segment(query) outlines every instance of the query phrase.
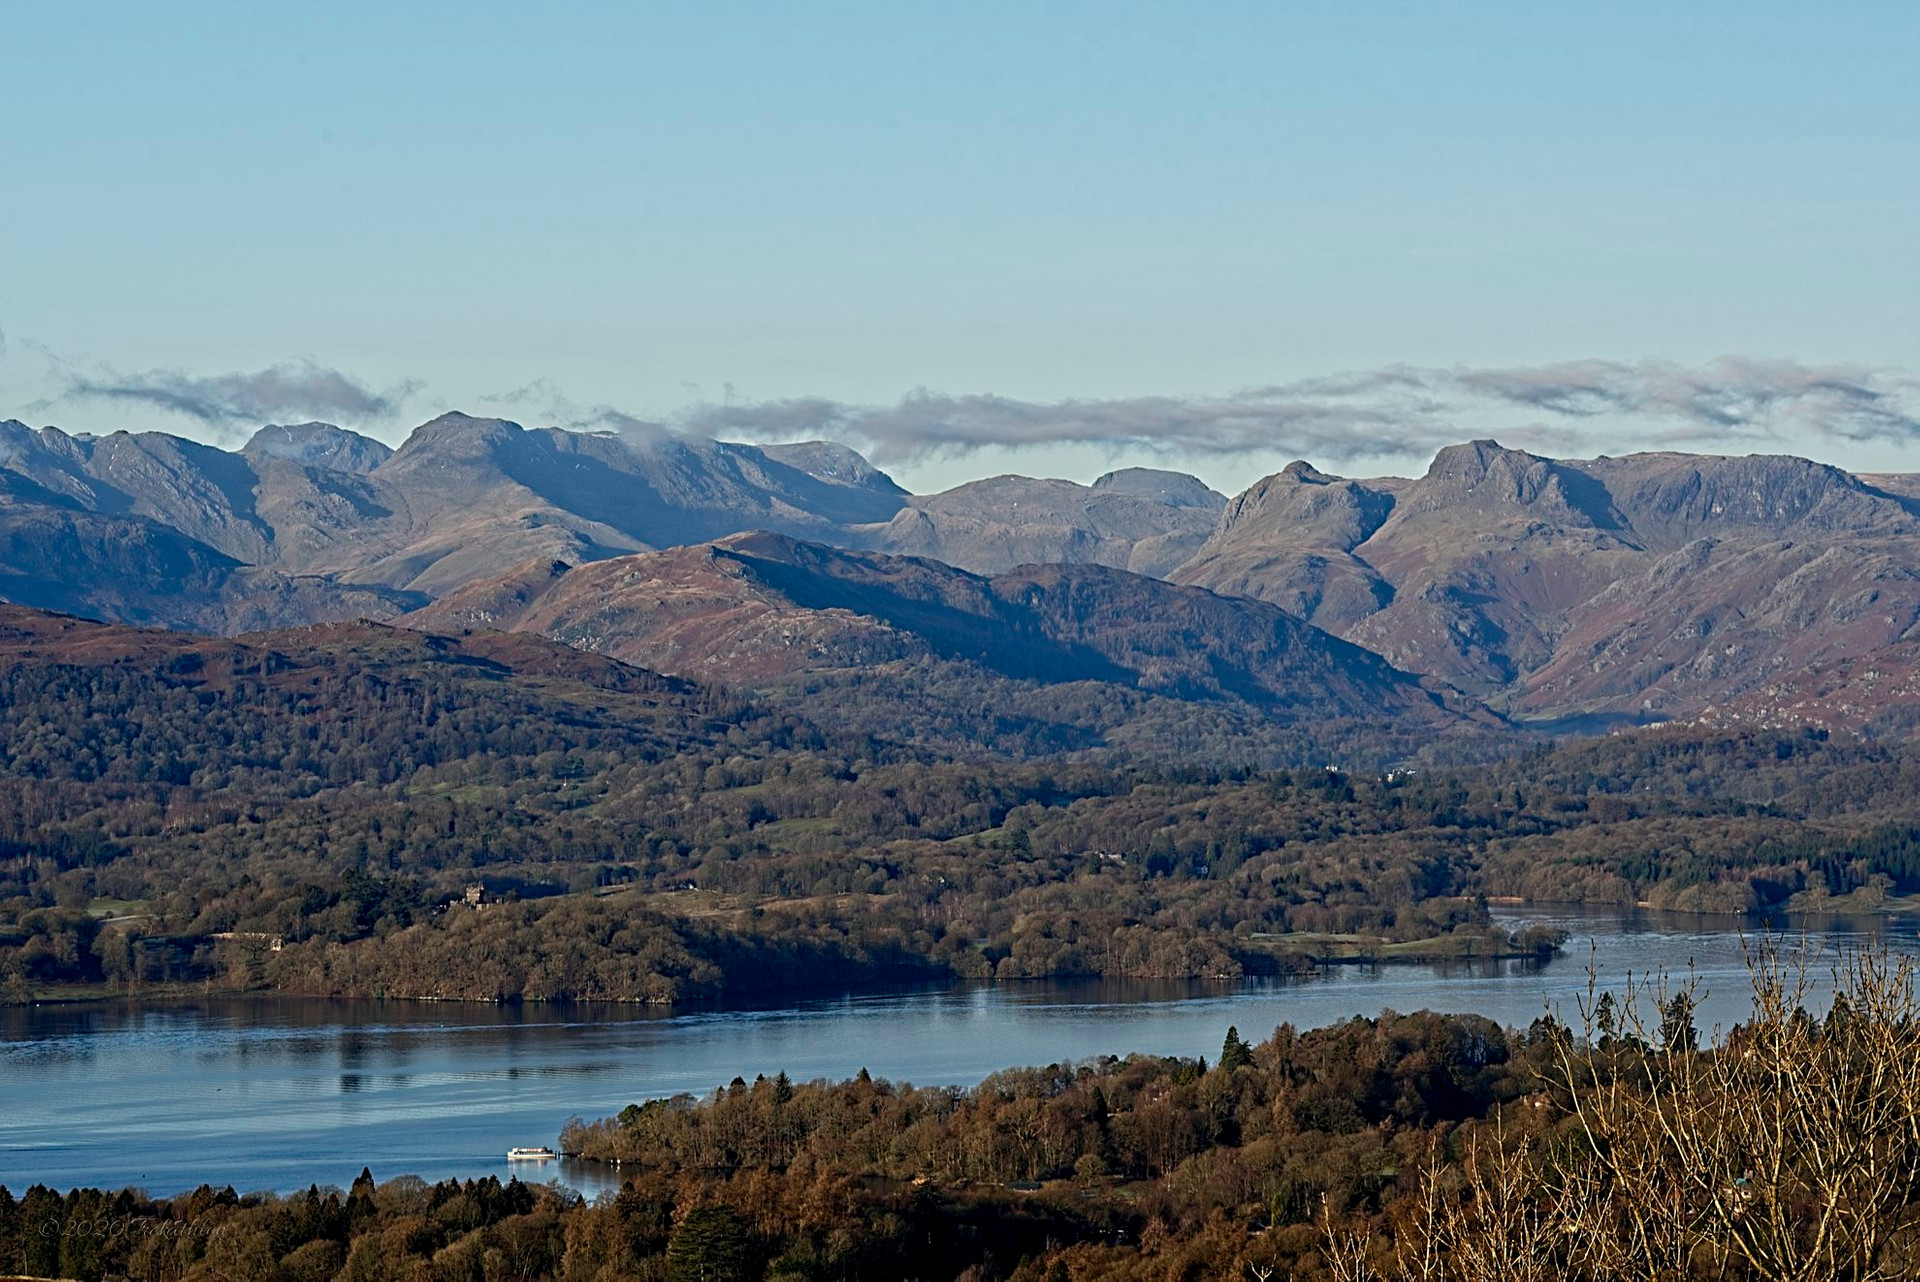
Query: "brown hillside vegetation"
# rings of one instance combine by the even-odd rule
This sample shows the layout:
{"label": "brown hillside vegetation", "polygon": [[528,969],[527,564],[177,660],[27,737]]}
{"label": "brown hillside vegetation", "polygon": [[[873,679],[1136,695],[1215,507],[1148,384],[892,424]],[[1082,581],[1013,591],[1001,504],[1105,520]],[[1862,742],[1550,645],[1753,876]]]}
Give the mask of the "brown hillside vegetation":
{"label": "brown hillside vegetation", "polygon": [[1098,566],[1028,566],[987,580],[929,560],[844,552],[768,534],[747,534],[710,544],[599,562],[560,575],[528,566],[503,579],[473,585],[408,618],[422,627],[485,627],[537,632],[572,645],[684,675],[751,683],[808,672],[869,668],[898,661],[934,658],[976,664],[1004,677],[1045,682],[1112,681],[1186,698],[1237,697],[1283,712],[1321,717],[1445,720],[1443,698],[1356,646],[1340,642],[1275,608]]}

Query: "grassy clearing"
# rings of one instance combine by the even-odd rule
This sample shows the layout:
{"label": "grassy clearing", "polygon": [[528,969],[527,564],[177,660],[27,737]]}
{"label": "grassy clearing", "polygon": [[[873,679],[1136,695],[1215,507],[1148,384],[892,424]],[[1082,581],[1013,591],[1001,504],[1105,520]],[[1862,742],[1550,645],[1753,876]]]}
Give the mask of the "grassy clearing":
{"label": "grassy clearing", "polygon": [[104,919],[134,915],[148,911],[149,902],[145,900],[107,898],[95,898],[88,903],[86,911],[93,918]]}

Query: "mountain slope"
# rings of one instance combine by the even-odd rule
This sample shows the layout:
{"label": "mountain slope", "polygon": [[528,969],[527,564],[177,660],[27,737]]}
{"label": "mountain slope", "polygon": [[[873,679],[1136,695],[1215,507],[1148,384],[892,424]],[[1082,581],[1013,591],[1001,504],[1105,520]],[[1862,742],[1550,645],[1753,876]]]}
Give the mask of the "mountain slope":
{"label": "mountain slope", "polygon": [[1097,566],[1030,566],[988,579],[930,560],[843,551],[763,532],[703,544],[597,562],[560,574],[538,566],[456,593],[408,617],[406,622],[435,627],[489,627],[536,631],[589,650],[637,660],[643,654],[662,671],[755,678],[932,656],[974,663],[1005,676],[1038,681],[1113,680],[1201,699],[1231,695],[1281,706],[1318,705],[1338,715],[1368,715],[1434,703],[1417,682],[1366,651],[1323,634],[1271,606]]}
{"label": "mountain slope", "polygon": [[1692,718],[1810,667],[1867,655],[1906,639],[1920,620],[1920,526],[1912,500],[1831,467],[1789,457],[1720,458],[1661,453],[1563,462],[1480,442],[1442,449],[1422,479],[1389,483],[1326,478],[1301,464],[1259,483],[1231,504],[1213,538],[1173,579],[1271,599],[1408,669],[1440,677],[1528,717]]}
{"label": "mountain slope", "polygon": [[153,518],[129,512],[103,513],[90,510],[75,500],[46,490],[23,476],[0,469],[0,601],[138,624],[206,631],[228,631],[284,626],[319,618],[393,616],[424,603],[422,595],[341,584],[321,576],[291,576],[243,564]]}
{"label": "mountain slope", "polygon": [[[583,562],[765,529],[839,545],[938,555],[974,569],[995,570],[1041,560],[1089,561],[1161,572],[1184,560],[1210,529],[1220,498],[1189,476],[1130,469],[1090,485],[1010,478],[916,499],[850,449],[826,441],[756,446],[656,433],[574,433],[449,412],[418,427],[398,450],[328,424],[267,425],[235,453],[157,433],[117,432],[101,438],[0,422],[0,474],[17,482],[8,505],[57,509],[41,523],[73,523],[72,512],[153,522],[159,540],[183,539],[239,566],[301,579],[309,587],[300,616],[235,615],[204,576],[168,577],[122,558],[89,560],[75,546],[65,559],[113,589],[64,602],[108,617],[165,621],[229,631],[253,622],[340,618],[361,610],[384,616],[383,595],[431,598],[533,561]],[[170,594],[179,599],[164,611],[147,600]]]}
{"label": "mountain slope", "polygon": [[831,724],[848,712],[834,703],[854,683],[899,723],[931,709],[961,739],[992,741],[990,705],[1019,705],[1023,716],[1059,704],[1041,715],[1082,730],[1090,747],[1152,703],[1151,715],[1213,718],[1209,735],[1247,726],[1398,725],[1417,739],[1489,721],[1468,704],[1272,607],[1099,566],[1038,566],[986,578],[929,560],[844,551],[761,532],[703,544],[597,562],[566,571],[538,563],[449,595],[404,621],[444,632],[483,627],[528,631],[675,674],[787,694],[811,717]]}
{"label": "mountain slope", "polygon": [[[753,529],[866,553],[931,558],[976,574],[1003,575],[1033,564],[1111,567],[1266,602],[1385,659],[1531,720],[1583,724],[1700,716],[1788,682],[1885,651],[1894,670],[1920,622],[1920,477],[1859,477],[1807,459],[1650,454],[1559,461],[1477,440],[1441,450],[1421,478],[1350,480],[1296,462],[1229,501],[1181,473],[1125,468],[1091,484],[999,476],[931,495],[910,495],[851,450],[826,442],[742,446],[653,431],[573,433],[451,413],[419,426],[398,450],[325,423],[265,426],[238,452],[153,433],[76,434],[0,422],[0,599],[143,623],[222,632],[360,617],[389,618],[478,586],[469,614],[509,614],[561,566],[714,543]],[[821,672],[836,651],[906,662],[954,662],[928,618],[876,632],[900,605],[837,599],[853,590],[837,571],[823,609],[785,601],[762,621],[827,658],[799,662],[768,641],[725,636],[688,597],[698,573],[666,593],[688,616],[656,638],[697,662],[754,671]],[[1219,689],[1259,702],[1237,675],[1197,674],[1164,657],[1099,680],[1104,690]],[[972,611],[977,622],[1027,639],[1005,602]],[[1107,581],[1115,611],[1175,609],[1173,601],[1135,600]],[[994,670],[1004,680],[1041,681],[1007,661]]]}

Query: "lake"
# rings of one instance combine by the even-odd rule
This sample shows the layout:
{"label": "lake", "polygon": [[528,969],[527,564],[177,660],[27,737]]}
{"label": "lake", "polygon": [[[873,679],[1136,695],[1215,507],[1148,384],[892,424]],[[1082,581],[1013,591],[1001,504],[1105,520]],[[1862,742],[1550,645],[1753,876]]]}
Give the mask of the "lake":
{"label": "lake", "polygon": [[[864,1067],[877,1076],[923,1084],[972,1084],[998,1068],[1136,1051],[1216,1057],[1229,1024],[1256,1042],[1284,1021],[1305,1029],[1387,1009],[1473,1012],[1522,1027],[1551,1007],[1573,1022],[1591,963],[1608,986],[1632,972],[1694,973],[1706,989],[1699,1020],[1703,1032],[1745,1017],[1747,989],[1740,922],[1628,911],[1526,911],[1495,914],[1505,926],[1539,922],[1569,931],[1566,952],[1551,961],[1336,967],[1321,976],[1225,984],[1039,982],[866,993],[779,1007],[649,1011],[628,1007],[521,1007],[261,998],[0,1008],[0,1182],[18,1192],[29,1184],[134,1186],[165,1195],[205,1182],[245,1191],[348,1184],[365,1165],[381,1180],[408,1173],[432,1180],[510,1174],[504,1151],[515,1145],[552,1145],[567,1116],[601,1117],[639,1099],[710,1090],[737,1076],[848,1077]],[[1788,928],[1823,952],[1880,938],[1902,953],[1920,953],[1912,918],[1795,920]],[[561,1162],[511,1167],[528,1180],[558,1179],[590,1195],[616,1182],[598,1167]]]}

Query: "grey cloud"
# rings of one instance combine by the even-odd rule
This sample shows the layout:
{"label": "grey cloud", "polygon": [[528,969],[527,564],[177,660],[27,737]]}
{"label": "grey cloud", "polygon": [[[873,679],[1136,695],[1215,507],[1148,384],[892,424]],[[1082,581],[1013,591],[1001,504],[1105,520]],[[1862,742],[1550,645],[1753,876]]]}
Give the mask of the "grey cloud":
{"label": "grey cloud", "polygon": [[1900,371],[1726,357],[1694,368],[1665,362],[1581,361],[1502,369],[1386,367],[1257,388],[1222,397],[1159,396],[1038,403],[997,396],[915,392],[892,406],[851,405],[818,398],[698,406],[681,417],[682,427],[706,434],[768,440],[826,436],[858,446],[883,465],[965,454],[978,449],[1073,444],[1164,455],[1233,456],[1280,452],[1338,462],[1369,456],[1421,456],[1464,437],[1494,434],[1510,444],[1564,454],[1624,443],[1703,446],[1816,440],[1920,440],[1920,383]]}
{"label": "grey cloud", "polygon": [[301,418],[358,423],[391,419],[420,385],[410,381],[382,391],[309,359],[275,365],[253,373],[194,375],[175,370],[154,370],[137,374],[70,375],[64,396],[132,402],[178,413],[217,427]]}
{"label": "grey cloud", "polygon": [[743,435],[765,439],[823,436],[855,443],[881,464],[960,453],[991,446],[1016,447],[1073,443],[1152,453],[1238,454],[1289,448],[1336,459],[1371,453],[1417,449],[1429,442],[1428,434],[1392,413],[1372,407],[1306,399],[1252,396],[1212,398],[1148,397],[1111,400],[1079,400],[1042,404],[989,395],[952,396],[921,391],[887,407],[846,406],[814,399],[699,408],[687,420],[696,430],[717,435]]}
{"label": "grey cloud", "polygon": [[1803,435],[1858,442],[1873,440],[1900,441],[1920,437],[1920,382],[1901,372],[1846,365],[1809,365],[1791,361],[1725,357],[1694,368],[1663,362],[1622,363],[1592,360],[1525,369],[1462,371],[1455,375],[1462,387],[1488,397],[1572,417],[1614,414],[1670,424],[1663,434],[1681,440],[1708,440],[1728,437],[1761,440]]}
{"label": "grey cloud", "polygon": [[[769,440],[824,436],[854,444],[882,465],[964,454],[981,448],[1084,444],[1115,452],[1222,457],[1263,453],[1288,453],[1336,462],[1370,456],[1427,453],[1460,437],[1458,424],[1435,412],[1428,397],[1403,395],[1409,388],[1395,380],[1392,396],[1331,395],[1311,386],[1265,388],[1225,397],[1152,397],[1036,403],[989,395],[952,396],[920,391],[889,407],[850,406],[817,399],[701,407],[688,413],[687,424],[704,433]],[[1571,434],[1540,424],[1513,424],[1505,435],[1517,444],[1563,449],[1577,440]]]}
{"label": "grey cloud", "polygon": [[644,450],[683,435],[674,425],[643,418],[604,404],[584,406],[567,397],[553,380],[541,378],[514,389],[481,396],[482,403],[504,406],[535,417],[543,425],[560,427],[575,431],[605,431],[614,433],[632,448]]}

